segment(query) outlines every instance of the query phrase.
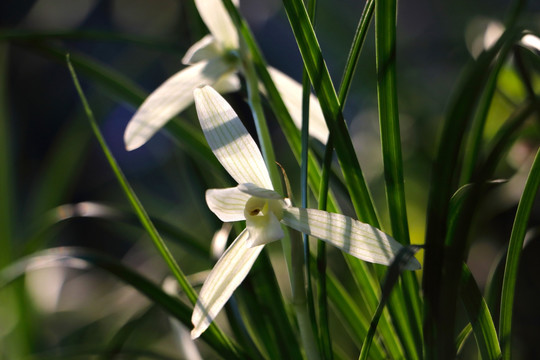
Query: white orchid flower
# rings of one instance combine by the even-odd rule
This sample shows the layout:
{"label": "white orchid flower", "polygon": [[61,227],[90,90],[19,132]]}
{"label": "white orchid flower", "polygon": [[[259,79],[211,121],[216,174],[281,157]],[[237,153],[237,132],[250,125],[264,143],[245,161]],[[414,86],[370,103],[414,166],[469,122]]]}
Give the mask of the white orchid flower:
{"label": "white orchid flower", "polygon": [[[210,324],[246,276],[263,247],[267,243],[281,239],[284,235],[281,224],[328,242],[343,251],[365,261],[389,265],[402,247],[399,243],[386,234],[372,226],[343,215],[319,210],[291,207],[290,202],[273,189],[268,170],[258,147],[230,105],[210,86],[194,90],[194,98],[199,119],[208,143],[217,158],[226,170],[239,185],[235,187],[222,189],[211,189],[206,192],[206,199],[209,207],[223,222],[246,221],[246,227],[219,260],[204,283],[192,316],[193,329],[191,333],[192,338],[197,338]],[[409,270],[415,270],[420,268],[418,261],[413,258],[404,267]]]}
{"label": "white orchid flower", "polygon": [[[242,72],[242,65],[238,58],[239,44],[238,33],[221,0],[194,0],[197,8],[210,33],[194,44],[187,52],[181,62],[189,66],[171,77],[150,94],[134,115],[128,124],[124,134],[124,141],[127,150],[133,150],[143,145],[162,127],[173,117],[189,106],[193,101],[193,89],[205,85],[210,85],[220,92],[224,93],[235,91],[240,88],[240,82],[236,72]],[[289,111],[297,127],[301,126],[302,92],[302,86],[297,82],[274,68],[268,68],[269,72]],[[319,103],[315,96],[311,95],[310,104],[310,134],[321,142],[326,142],[328,135],[328,130]]]}

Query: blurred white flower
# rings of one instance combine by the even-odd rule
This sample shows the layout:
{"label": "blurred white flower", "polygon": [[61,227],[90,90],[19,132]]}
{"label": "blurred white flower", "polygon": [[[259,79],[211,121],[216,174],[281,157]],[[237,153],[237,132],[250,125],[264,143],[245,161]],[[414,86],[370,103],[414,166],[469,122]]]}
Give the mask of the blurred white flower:
{"label": "blurred white flower", "polygon": [[[236,72],[242,72],[242,65],[238,58],[239,44],[238,33],[221,0],[194,0],[201,17],[211,33],[194,44],[183,57],[182,62],[189,66],[172,76],[150,94],[137,111],[128,124],[124,136],[125,145],[127,150],[132,150],[141,146],[149,140],[166,122],[189,106],[193,101],[193,89],[205,85],[210,85],[222,93],[237,91],[240,87],[240,81]],[[302,92],[302,86],[288,76],[273,68],[268,68],[269,72],[289,111],[297,127],[301,126]],[[326,142],[328,135],[328,130],[319,103],[315,96],[311,95],[310,104],[310,135],[322,142]]]}
{"label": "blurred white flower", "polygon": [[[487,50],[493,46],[506,30],[504,24],[498,21],[486,18],[476,18],[467,26],[466,35],[466,39],[469,50],[473,57],[477,58],[482,52]],[[525,32],[518,44],[533,51],[540,52],[540,38],[532,33]]]}
{"label": "blurred white flower", "polygon": [[[239,185],[235,187],[222,189],[211,189],[206,192],[206,200],[210,209],[224,222],[246,221],[246,227],[219,260],[204,283],[192,316],[193,329],[191,333],[192,338],[197,338],[210,324],[245,277],[265,244],[281,239],[284,235],[281,224],[328,242],[343,251],[365,261],[389,265],[403,246],[386,234],[372,226],[343,215],[319,210],[292,207],[289,201],[274,191],[268,170],[259,149],[230,105],[210,86],[194,90],[195,103],[202,129],[210,147],[222,165]],[[414,270],[420,268],[418,261],[413,257],[406,265],[405,269]]]}

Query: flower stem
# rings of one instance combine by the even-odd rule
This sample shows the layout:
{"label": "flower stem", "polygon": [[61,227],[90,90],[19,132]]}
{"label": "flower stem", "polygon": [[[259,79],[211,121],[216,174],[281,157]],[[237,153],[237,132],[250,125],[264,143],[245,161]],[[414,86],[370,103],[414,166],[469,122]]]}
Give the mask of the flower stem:
{"label": "flower stem", "polygon": [[[286,236],[281,242],[290,273],[294,307],[299,326],[302,343],[308,359],[319,359],[318,347],[314,337],[307,305],[304,272],[304,267],[303,246],[301,241]],[[275,162],[275,157],[268,128],[263,111],[258,90],[258,78],[253,64],[250,60],[249,53],[243,43],[241,47],[243,69],[247,84],[248,94],[248,101],[251,109],[258,135],[259,141],[263,156],[269,170],[271,179],[275,189],[278,193],[283,193],[279,174]],[[286,255],[290,253],[290,258]]]}

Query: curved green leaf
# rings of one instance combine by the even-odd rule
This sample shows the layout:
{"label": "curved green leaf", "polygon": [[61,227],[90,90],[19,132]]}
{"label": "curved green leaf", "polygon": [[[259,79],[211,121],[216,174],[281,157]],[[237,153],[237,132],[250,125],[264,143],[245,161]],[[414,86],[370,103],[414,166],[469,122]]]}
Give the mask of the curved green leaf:
{"label": "curved green leaf", "polygon": [[461,299],[467,312],[476,340],[482,359],[487,360],[499,359],[501,356],[501,351],[497,334],[489,309],[470,271],[464,263],[462,269]]}
{"label": "curved green leaf", "polygon": [[[367,333],[364,339],[359,358],[359,360],[364,360],[368,359],[369,353],[373,338],[384,308],[389,300],[394,287],[398,282],[400,273],[407,268],[407,264],[412,260],[414,260],[414,255],[420,248],[419,246],[413,245],[411,246],[403,247],[398,254],[390,266],[382,283],[382,292],[380,301],[374,314]],[[419,357],[416,353],[413,355]]]}
{"label": "curved green leaf", "polygon": [[[452,261],[445,262],[445,241],[447,237],[448,219],[450,208],[450,198],[456,187],[459,160],[462,153],[461,148],[466,130],[472,118],[477,100],[480,96],[491,71],[493,61],[497,56],[504,57],[508,52],[513,44],[520,36],[520,32],[515,29],[508,29],[494,45],[466,67],[452,98],[441,135],[436,158],[433,167],[428,206],[428,216],[426,230],[426,252],[424,258],[424,267],[423,288],[425,300],[424,342],[425,356],[429,358],[452,358],[455,350],[453,332],[455,318],[449,312],[448,304],[452,298],[446,299],[442,293],[443,290],[457,292],[452,287],[456,286],[456,272],[445,268],[445,264],[456,266]],[[446,285],[445,276],[453,277],[452,284]],[[457,251],[458,265],[462,261]],[[453,302],[452,309],[457,305]]]}
{"label": "curved green leaf", "polygon": [[514,301],[514,296],[517,279],[522,247],[527,229],[527,225],[537,192],[540,186],[540,149],[536,155],[518,206],[510,238],[502,289],[500,314],[499,333],[499,339],[501,339],[501,346],[504,359],[511,359],[512,321],[512,317]]}

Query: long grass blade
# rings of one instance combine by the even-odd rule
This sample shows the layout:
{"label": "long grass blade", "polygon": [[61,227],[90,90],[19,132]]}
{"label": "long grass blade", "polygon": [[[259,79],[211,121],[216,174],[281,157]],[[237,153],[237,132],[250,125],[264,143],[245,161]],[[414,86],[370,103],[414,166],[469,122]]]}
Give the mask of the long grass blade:
{"label": "long grass blade", "polygon": [[515,291],[521,254],[527,228],[527,225],[537,192],[540,186],[540,149],[537,153],[527,179],[526,184],[519,202],[510,238],[509,247],[507,256],[502,288],[499,330],[499,337],[501,344],[503,359],[511,359],[512,327],[512,313],[514,302]]}
{"label": "long grass blade", "polygon": [[367,360],[369,355],[369,350],[371,346],[375,332],[382,314],[383,310],[390,298],[392,290],[398,282],[400,272],[402,272],[406,265],[414,255],[421,247],[414,245],[412,246],[408,246],[403,248],[396,257],[385,276],[382,285],[382,292],[380,301],[374,314],[362,346],[359,360]]}
{"label": "long grass blade", "polygon": [[142,224],[152,239],[159,252],[167,263],[171,271],[175,276],[193,305],[197,301],[197,296],[159,234],[150,219],[139,200],[135,194],[113,156],[104,139],[98,127],[88,103],[80,85],[74,69],[68,57],[68,66],[74,82],[77,91],[80,97],[87,116],[90,122],[93,131],[109,163],[129,201]]}
{"label": "long grass blade", "polygon": [[358,62],[361,51],[365,42],[370,25],[372,21],[375,7],[375,0],[368,0],[366,3],[360,18],[348,56],[345,68],[340,85],[338,98],[342,111],[343,109]]}
{"label": "long grass blade", "polygon": [[[74,69],[70,62],[68,57],[68,66],[78,93],[80,97],[94,133],[115,175],[141,223],[151,238],[158,251],[165,261],[178,282],[192,304],[196,304],[197,296],[194,290],[174,258],[153,224],[138,198],[132,189],[109,149],[99,129],[79,83]],[[229,339],[219,330],[215,324],[211,324],[210,331],[220,338],[224,345],[234,352],[235,348]]]}
{"label": "long grass blade", "polygon": [[[301,137],[301,158],[300,175],[301,197],[301,207],[308,208],[308,196],[309,192],[308,177],[308,157],[310,146],[309,142],[310,106],[311,87],[306,69],[304,67],[302,78],[302,114]],[[317,340],[322,359],[330,359],[332,356],[332,349],[328,347],[331,344],[327,338],[323,343],[319,337],[319,327],[315,313],[314,295],[312,281],[312,267],[310,261],[311,255],[309,237],[307,234],[302,234],[302,239],[304,247],[304,262],[306,270],[306,296],[308,311],[311,321],[314,336]],[[314,22],[315,18],[317,1],[315,0],[306,1],[311,21]]]}
{"label": "long grass blade", "polygon": [[[467,266],[463,263],[462,276],[462,281],[460,294],[471,324],[482,359],[499,359],[501,356],[501,351],[494,323],[488,307],[470,271]],[[456,350],[458,352],[459,346]]]}
{"label": "long grass blade", "polygon": [[[393,236],[404,245],[410,244],[407,212],[406,205],[399,119],[396,71],[396,31],[397,1],[377,1],[375,7],[375,25],[376,33],[375,37],[376,53],[378,107],[385,180],[385,186]],[[408,358],[420,358],[422,353],[420,306],[418,294],[418,283],[414,274],[407,273],[403,277],[402,291],[396,292],[392,295],[390,310]],[[407,298],[408,307],[405,298]]]}
{"label": "long grass blade", "polygon": [[[349,293],[337,279],[329,271],[327,274],[327,287],[329,300],[335,310],[345,329],[350,335],[357,346],[361,349],[362,342],[368,331],[369,325],[369,321],[360,310],[356,302]],[[389,358],[382,347],[378,342],[374,342],[369,352],[370,357],[375,360]]]}
{"label": "long grass blade", "polygon": [[457,351],[456,352],[458,356],[459,356],[467,340],[471,334],[472,332],[472,326],[469,322],[462,330],[458,335],[456,339],[456,347]]}
{"label": "long grass blade", "polygon": [[[283,297],[281,293],[269,258],[266,250],[263,250],[254,265],[250,272],[250,276],[253,280],[253,284],[256,295],[265,304],[264,316],[266,320],[271,322],[274,330],[277,344],[275,351],[279,353],[282,358],[293,359],[301,359],[300,346],[297,337],[287,313]],[[255,310],[261,313],[261,308]],[[245,300],[250,301],[250,296]]]}
{"label": "long grass blade", "polygon": [[348,130],[344,120],[339,101],[323,58],[320,48],[304,5],[300,0],[284,0],[284,5],[301,54],[312,84],[319,99],[321,107],[331,134],[341,168],[359,220],[378,227],[379,223],[366,182],[356,156]]}
{"label": "long grass blade", "polygon": [[[333,359],[332,344],[328,320],[328,303],[326,265],[327,267],[326,243],[319,240],[317,250],[317,258],[316,262],[317,270],[317,297],[319,321],[319,335],[321,343],[322,353],[326,359]],[[374,7],[374,0],[369,0],[366,4],[359,21],[345,67],[339,91],[339,100],[342,111],[346,100],[358,61],[360,53],[366,38],[368,28],[373,17]],[[329,179],[331,168],[334,147],[330,136],[328,137],[324,154],[320,186],[318,197],[318,209],[323,210],[327,209],[329,186]],[[305,74],[304,79],[308,76]]]}
{"label": "long grass blade", "polygon": [[472,122],[471,130],[468,136],[468,141],[464,155],[461,179],[461,185],[468,183],[472,180],[473,175],[478,159],[482,142],[482,137],[487,119],[488,114],[497,85],[498,76],[506,59],[503,57],[499,57],[492,71],[486,84],[486,87],[479,102],[478,108],[474,119]]}

